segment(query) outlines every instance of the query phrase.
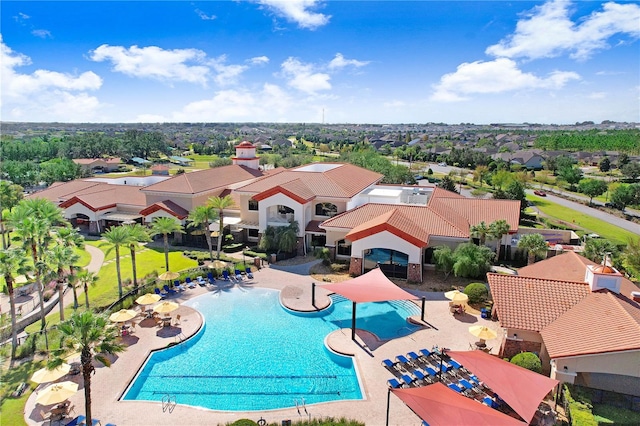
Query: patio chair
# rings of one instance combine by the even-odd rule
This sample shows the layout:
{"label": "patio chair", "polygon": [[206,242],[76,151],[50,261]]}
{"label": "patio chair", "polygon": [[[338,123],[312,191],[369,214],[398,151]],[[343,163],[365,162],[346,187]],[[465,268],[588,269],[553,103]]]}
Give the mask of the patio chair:
{"label": "patio chair", "polygon": [[207,275],[208,280],[210,284],[214,285],[216,281],[214,276],[212,272],[208,272]]}
{"label": "patio chair", "polygon": [[408,371],[407,366],[411,366],[412,368],[413,369],[418,368],[418,365],[414,363],[415,362],[409,360],[403,355],[400,355],[396,356],[397,361],[406,369],[407,369]]}
{"label": "patio chair", "polygon": [[417,384],[416,382],[425,383],[428,376],[424,376],[426,375],[419,369],[417,369],[412,372],[412,373],[416,378],[417,380],[413,383]]}
{"label": "patio chair", "polygon": [[434,377],[438,374],[437,373],[432,367],[429,367],[425,368],[425,370],[429,375]]}
{"label": "patio chair", "polygon": [[159,290],[161,289],[155,288],[154,291],[157,294],[163,299],[167,296],[167,293],[164,291]]}
{"label": "patio chair", "polygon": [[456,370],[460,369],[463,366],[456,361],[452,359],[450,359],[449,362],[448,362],[451,367]]}
{"label": "patio chair", "polygon": [[388,383],[391,388],[396,389],[402,387],[402,385],[397,379],[393,378],[388,380]]}
{"label": "patio chair", "polygon": [[413,377],[407,374],[403,374],[401,377],[401,379],[407,386],[411,387],[413,383],[415,380]]}
{"label": "patio chair", "polygon": [[241,270],[235,269],[235,274],[236,280],[241,281],[243,280],[243,277],[240,271]]}
{"label": "patio chair", "polygon": [[394,362],[389,359],[384,359],[382,362],[383,366],[386,368],[395,375],[398,375],[396,374],[402,371],[402,370],[398,362]]}
{"label": "patio chair", "polygon": [[457,393],[461,393],[462,391],[462,390],[458,385],[454,383],[451,383],[447,385],[449,388],[457,392]]}
{"label": "patio chair", "polygon": [[250,268],[248,267],[246,267],[245,270],[246,274],[249,279],[253,279],[254,277],[252,273]]}
{"label": "patio chair", "polygon": [[179,280],[175,280],[174,283],[174,288],[176,288],[181,291],[187,290],[186,289],[186,288]]}
{"label": "patio chair", "polygon": [[171,295],[176,293],[178,292],[170,288],[169,287],[169,286],[165,284],[164,287],[163,287],[166,293]]}
{"label": "patio chair", "polygon": [[190,277],[187,277],[185,280],[185,282],[188,288],[194,288],[196,287],[196,283],[192,281]]}
{"label": "patio chair", "polygon": [[52,414],[51,412],[45,412],[42,410],[40,410],[40,415],[43,421],[51,420]]}
{"label": "patio chair", "polygon": [[223,279],[226,281],[231,281],[231,279],[228,270],[224,270],[222,271]]}
{"label": "patio chair", "polygon": [[86,417],[83,415],[79,415],[73,419],[65,424],[65,426],[74,426],[83,425],[85,421]]}
{"label": "patio chair", "polygon": [[207,283],[203,278],[202,276],[197,276],[196,278],[198,285],[203,287],[207,285]]}
{"label": "patio chair", "polygon": [[176,325],[180,324],[181,316],[180,314],[177,314],[175,320],[174,325]]}

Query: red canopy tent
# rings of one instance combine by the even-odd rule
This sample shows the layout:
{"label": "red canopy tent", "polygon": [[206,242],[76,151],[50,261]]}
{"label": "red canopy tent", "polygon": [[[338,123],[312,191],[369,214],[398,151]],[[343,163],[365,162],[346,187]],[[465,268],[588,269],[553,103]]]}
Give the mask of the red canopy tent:
{"label": "red canopy tent", "polygon": [[473,373],[491,389],[527,422],[531,422],[540,404],[546,395],[558,385],[558,381],[508,362],[479,350],[473,351],[450,351],[446,353]]}
{"label": "red canopy tent", "polygon": [[320,287],[340,295],[352,301],[353,305],[352,322],[352,339],[355,339],[356,317],[356,303],[373,302],[380,302],[394,300],[410,300],[417,299],[418,297],[400,288],[386,277],[380,268],[376,268],[360,276],[344,282],[320,285]]}
{"label": "red canopy tent", "polygon": [[449,426],[459,425],[464,426],[472,425],[477,426],[523,426],[525,423],[467,397],[457,393],[441,383],[437,383],[424,387],[390,389],[397,396],[418,416],[432,426],[442,425]]}

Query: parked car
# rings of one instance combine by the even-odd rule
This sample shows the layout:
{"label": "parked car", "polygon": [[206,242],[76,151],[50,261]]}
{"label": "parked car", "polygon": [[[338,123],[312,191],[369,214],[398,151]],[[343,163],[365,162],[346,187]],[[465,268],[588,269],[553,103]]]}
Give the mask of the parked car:
{"label": "parked car", "polygon": [[544,191],[536,190],[535,189],[534,194],[541,197],[546,197],[546,193]]}
{"label": "parked car", "polygon": [[447,163],[445,162],[442,162],[438,163],[438,166],[447,166]]}

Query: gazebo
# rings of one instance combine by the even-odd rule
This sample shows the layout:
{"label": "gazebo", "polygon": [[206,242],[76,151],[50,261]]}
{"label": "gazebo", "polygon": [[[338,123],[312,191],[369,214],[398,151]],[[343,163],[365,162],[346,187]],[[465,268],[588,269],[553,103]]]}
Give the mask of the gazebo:
{"label": "gazebo", "polygon": [[[353,308],[352,315],[352,340],[355,340],[356,320],[356,304],[370,302],[383,302],[393,300],[413,300],[418,298],[418,297],[400,288],[386,277],[380,268],[376,268],[362,275],[348,281],[337,283],[319,285],[323,288],[331,292],[336,293],[352,301]],[[315,286],[311,297],[315,300]],[[424,317],[424,302],[421,309]]]}

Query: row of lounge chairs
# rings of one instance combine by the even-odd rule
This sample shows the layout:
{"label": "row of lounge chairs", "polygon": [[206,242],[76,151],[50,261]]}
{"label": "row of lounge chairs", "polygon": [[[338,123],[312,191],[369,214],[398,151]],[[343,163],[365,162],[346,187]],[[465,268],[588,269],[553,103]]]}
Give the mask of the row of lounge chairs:
{"label": "row of lounge chairs", "polygon": [[194,288],[198,285],[202,287],[209,285],[215,286],[218,285],[218,281],[221,281],[229,283],[237,283],[247,280],[253,279],[254,277],[251,269],[247,267],[244,274],[239,270],[235,269],[234,274],[230,274],[227,270],[223,270],[223,276],[217,280],[214,276],[212,272],[208,272],[206,280],[203,276],[198,276],[194,279],[187,277],[183,285],[179,280],[174,281],[174,286],[172,288],[165,284],[162,289],[157,288],[153,289],[156,294],[160,295],[162,300],[163,299],[168,296],[173,295],[186,290],[189,288]]}

